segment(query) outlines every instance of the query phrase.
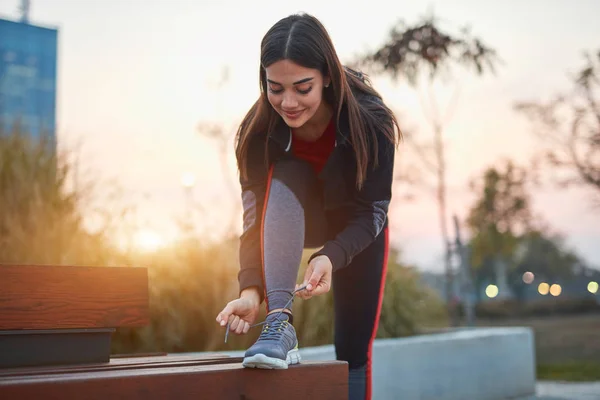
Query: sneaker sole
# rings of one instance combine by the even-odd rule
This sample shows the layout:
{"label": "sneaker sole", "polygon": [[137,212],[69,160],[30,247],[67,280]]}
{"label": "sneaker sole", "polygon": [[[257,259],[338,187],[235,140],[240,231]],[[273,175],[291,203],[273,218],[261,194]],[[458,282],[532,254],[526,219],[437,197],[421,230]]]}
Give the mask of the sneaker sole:
{"label": "sneaker sole", "polygon": [[249,357],[245,357],[242,363],[243,367],[247,368],[270,369],[287,369],[289,365],[300,364],[301,358],[298,349],[291,349],[287,355],[286,360],[270,357],[260,353]]}

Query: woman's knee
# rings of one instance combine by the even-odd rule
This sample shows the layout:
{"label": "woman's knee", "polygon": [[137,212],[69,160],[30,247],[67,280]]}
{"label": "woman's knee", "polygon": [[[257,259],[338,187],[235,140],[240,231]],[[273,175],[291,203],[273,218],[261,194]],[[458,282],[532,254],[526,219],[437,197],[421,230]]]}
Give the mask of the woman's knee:
{"label": "woman's knee", "polygon": [[316,182],[316,176],[311,166],[307,163],[301,160],[293,159],[283,159],[275,163],[273,170],[272,179],[281,182],[290,189],[303,204],[305,203],[307,198]]}

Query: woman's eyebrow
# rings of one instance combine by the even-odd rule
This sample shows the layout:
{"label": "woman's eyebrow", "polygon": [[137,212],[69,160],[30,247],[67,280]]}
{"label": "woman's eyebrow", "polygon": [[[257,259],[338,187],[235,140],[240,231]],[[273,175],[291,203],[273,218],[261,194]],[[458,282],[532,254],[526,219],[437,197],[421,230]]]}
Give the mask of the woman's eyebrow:
{"label": "woman's eyebrow", "polygon": [[[293,85],[297,85],[300,84],[305,83],[314,79],[313,77],[309,77],[300,80],[293,83]],[[281,83],[267,79],[267,80],[269,83],[278,85],[283,86]]]}

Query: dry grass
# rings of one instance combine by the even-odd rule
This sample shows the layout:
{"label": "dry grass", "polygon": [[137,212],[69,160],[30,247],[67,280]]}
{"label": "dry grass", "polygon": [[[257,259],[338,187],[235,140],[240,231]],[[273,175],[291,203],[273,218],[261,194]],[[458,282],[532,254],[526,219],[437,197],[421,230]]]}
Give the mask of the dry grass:
{"label": "dry grass", "polygon": [[536,358],[538,369],[538,379],[588,380],[600,380],[600,314],[596,313],[579,315],[571,315],[518,319],[496,320],[481,320],[477,323],[482,326],[523,326],[532,328],[535,334]]}
{"label": "dry grass", "polygon": [[[114,338],[113,353],[165,351],[169,352],[188,351],[220,351],[245,349],[253,343],[260,332],[260,328],[254,328],[248,335],[239,336],[230,334],[228,344],[224,343],[224,328],[219,327],[215,321],[216,315],[227,302],[237,296],[238,286],[236,276],[238,270],[237,253],[237,239],[203,247],[200,243],[188,244],[143,258],[135,257],[130,261],[138,265],[143,265],[149,268],[152,321],[149,327],[136,330],[120,330]],[[378,337],[396,337],[416,334],[422,325],[432,325],[447,321],[442,303],[432,292],[420,286],[416,274],[413,270],[392,262],[389,269]],[[301,346],[315,346],[333,343],[334,323],[332,297],[330,293],[305,301],[299,299],[294,302],[295,325]],[[310,254],[307,250],[304,258],[303,265]],[[299,272],[299,280],[304,272],[302,267]],[[259,319],[265,318],[263,309]]]}
{"label": "dry grass", "polygon": [[66,162],[65,158],[56,152],[52,142],[43,138],[39,140],[32,140],[16,130],[8,134],[0,133],[0,262],[51,264],[68,264],[109,265],[115,262],[115,253],[108,250],[105,232],[90,233],[85,231],[83,221],[82,212],[92,190],[90,186],[81,186],[75,191],[67,189],[69,178],[72,174],[72,166]]}
{"label": "dry grass", "polygon": [[577,361],[600,361],[600,313],[580,315],[572,315],[518,319],[496,320],[480,320],[478,325],[493,326],[523,326],[530,327],[534,330],[536,345],[536,355],[538,363],[545,364],[563,363]]}

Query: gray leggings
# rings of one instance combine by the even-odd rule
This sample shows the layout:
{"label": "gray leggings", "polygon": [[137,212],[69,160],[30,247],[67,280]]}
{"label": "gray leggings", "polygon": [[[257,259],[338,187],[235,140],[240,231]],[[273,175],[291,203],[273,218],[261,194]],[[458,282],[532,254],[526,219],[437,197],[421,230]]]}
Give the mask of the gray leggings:
{"label": "gray leggings", "polygon": [[322,246],[327,238],[327,223],[321,202],[321,196],[316,176],[309,164],[298,160],[287,160],[278,163],[273,169],[268,187],[268,198],[266,203],[263,230],[264,273],[267,298],[267,306],[269,310],[283,308],[291,298],[295,286],[302,255],[303,248],[313,248]]}
{"label": "gray leggings", "polygon": [[[292,159],[280,161],[272,167],[269,181],[263,226],[263,246],[265,287],[268,310],[283,308],[291,297],[294,290],[304,248],[320,247],[335,235],[344,224],[339,217],[325,212],[322,205],[322,192],[319,181],[309,164],[299,160]],[[378,325],[387,265],[388,245],[388,224],[375,241],[362,252],[354,257],[351,264],[333,273],[333,290],[335,321],[335,346],[337,359],[347,361],[350,369],[350,399],[371,399],[371,352]]]}

